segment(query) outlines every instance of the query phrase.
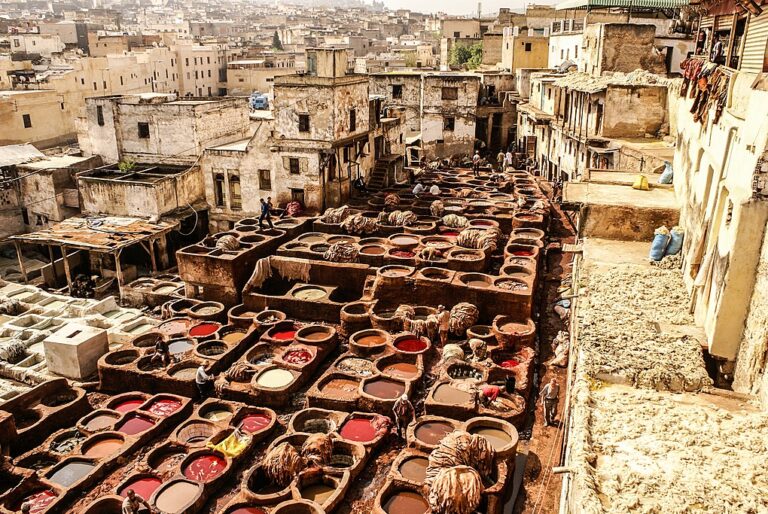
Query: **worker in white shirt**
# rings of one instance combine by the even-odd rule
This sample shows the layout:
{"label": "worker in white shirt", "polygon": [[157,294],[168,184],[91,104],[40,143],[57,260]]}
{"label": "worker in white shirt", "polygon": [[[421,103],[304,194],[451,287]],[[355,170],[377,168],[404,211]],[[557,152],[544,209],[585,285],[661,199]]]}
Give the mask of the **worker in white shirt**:
{"label": "worker in white shirt", "polygon": [[195,378],[196,385],[200,394],[201,399],[205,399],[209,395],[210,385],[215,377],[212,375],[208,375],[204,365],[200,365],[197,369],[196,373]]}
{"label": "worker in white shirt", "polygon": [[430,187],[429,192],[430,194],[436,196],[440,194],[440,189],[437,184],[434,184]]}
{"label": "worker in white shirt", "polygon": [[418,182],[414,188],[413,187],[412,193],[417,196],[425,191],[425,189],[424,185],[420,182]]}

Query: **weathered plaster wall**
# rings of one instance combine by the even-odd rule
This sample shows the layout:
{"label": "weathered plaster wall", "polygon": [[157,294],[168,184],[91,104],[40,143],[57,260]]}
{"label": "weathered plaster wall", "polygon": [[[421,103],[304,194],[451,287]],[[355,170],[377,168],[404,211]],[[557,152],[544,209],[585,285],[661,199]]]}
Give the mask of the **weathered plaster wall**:
{"label": "weathered plaster wall", "polygon": [[656,135],[664,135],[668,131],[667,124],[667,88],[663,86],[619,86],[611,85],[606,92],[603,127],[601,135],[605,137],[622,138],[643,137],[647,134]]}
{"label": "weathered plaster wall", "polygon": [[[409,133],[418,133],[421,129],[421,120],[420,115],[422,78],[421,74],[408,73],[396,74],[383,73],[370,75],[370,94],[386,96],[385,107],[406,108],[406,128]],[[400,99],[393,97],[393,86],[401,86],[402,92]]]}
{"label": "weathered plaster wall", "polygon": [[656,26],[647,24],[605,23],[596,23],[586,25],[584,32],[585,62],[586,72],[599,76],[605,72],[630,72],[640,68],[653,73],[665,74],[665,64],[663,56],[654,53],[654,42]]}

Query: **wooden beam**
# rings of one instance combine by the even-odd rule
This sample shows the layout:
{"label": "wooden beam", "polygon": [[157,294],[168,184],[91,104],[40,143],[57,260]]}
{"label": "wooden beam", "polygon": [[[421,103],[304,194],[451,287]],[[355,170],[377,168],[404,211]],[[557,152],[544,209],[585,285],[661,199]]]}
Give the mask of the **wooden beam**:
{"label": "wooden beam", "polygon": [[60,248],[62,255],[63,262],[65,274],[68,286],[69,292],[71,294],[73,293],[72,278],[70,266],[68,259],[68,254],[66,246],[62,245]]}
{"label": "wooden beam", "polygon": [[48,251],[51,264],[54,282],[54,286],[58,285],[57,284],[58,278],[55,263],[55,257],[53,251],[53,246],[51,245],[47,245],[48,247]]}
{"label": "wooden beam", "polygon": [[116,270],[116,277],[118,285],[119,293],[119,297],[122,301],[122,293],[124,282],[124,277],[121,264],[120,262],[121,250],[118,250],[114,255]]}
{"label": "wooden beam", "polygon": [[27,284],[28,282],[28,277],[21,250],[21,243],[18,241],[14,241],[14,245],[16,250],[19,268],[24,280],[24,283]]}
{"label": "wooden beam", "polygon": [[157,264],[155,252],[155,239],[149,239],[148,244],[149,246],[148,251],[150,255],[152,272],[155,273],[157,272]]}

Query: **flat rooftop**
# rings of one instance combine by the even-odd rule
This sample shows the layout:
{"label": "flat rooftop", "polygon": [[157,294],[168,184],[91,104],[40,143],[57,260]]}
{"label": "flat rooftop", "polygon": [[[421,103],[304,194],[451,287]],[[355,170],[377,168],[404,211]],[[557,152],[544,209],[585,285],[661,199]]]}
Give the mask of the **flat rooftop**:
{"label": "flat rooftop", "polygon": [[92,157],[72,156],[53,156],[42,160],[27,163],[21,165],[23,168],[40,170],[66,168],[89,160]]}
{"label": "flat rooftop", "polygon": [[234,151],[246,151],[250,138],[246,138],[239,141],[234,142],[210,148],[211,150]]}
{"label": "flat rooftop", "polygon": [[651,189],[647,191],[635,190],[629,185],[610,184],[589,182],[568,182],[564,184],[563,201],[568,202],[603,205],[630,206],[636,208],[663,209],[677,209],[678,207],[673,190],[666,188],[655,188],[651,183]]}

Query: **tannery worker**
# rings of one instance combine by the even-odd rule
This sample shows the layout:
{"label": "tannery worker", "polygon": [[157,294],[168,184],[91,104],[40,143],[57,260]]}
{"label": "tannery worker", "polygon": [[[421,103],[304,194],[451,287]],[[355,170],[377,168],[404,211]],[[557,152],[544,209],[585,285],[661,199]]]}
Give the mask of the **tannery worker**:
{"label": "tannery worker", "polygon": [[491,403],[495,401],[501,393],[501,387],[497,385],[485,384],[480,388],[481,396],[485,403]]}
{"label": "tannery worker", "polygon": [[450,325],[450,311],[447,310],[444,305],[439,305],[437,315],[438,326],[438,330],[440,338],[441,346],[445,346],[448,340],[449,329]]}
{"label": "tannery worker", "polygon": [[417,196],[425,191],[425,189],[424,185],[420,182],[418,182],[414,188],[413,187],[412,193]]}
{"label": "tannery worker", "polygon": [[553,376],[541,391],[540,397],[543,401],[544,412],[545,416],[545,426],[555,425],[555,420],[559,398],[560,387],[555,377]]}
{"label": "tannery worker", "polygon": [[267,197],[266,202],[264,199],[260,199],[261,212],[259,218],[259,225],[260,229],[264,230],[263,223],[266,220],[269,225],[270,229],[274,229],[271,219],[271,215],[270,211],[272,208],[271,197]]}
{"label": "tannery worker", "polygon": [[481,158],[478,151],[476,151],[472,159],[472,163],[473,171],[474,176],[477,177],[479,176],[479,172],[480,162]]}
{"label": "tannery worker", "polygon": [[504,168],[505,156],[504,152],[500,150],[496,157],[497,161],[498,169],[500,171],[504,171]]}
{"label": "tannery worker", "polygon": [[143,507],[151,512],[156,512],[149,504],[146,500],[139,496],[131,489],[129,489],[125,498],[122,503],[121,514],[138,514],[141,508]]}
{"label": "tannery worker", "polygon": [[393,411],[395,418],[397,430],[399,436],[405,438],[408,425],[415,419],[415,410],[413,405],[405,394],[396,400],[393,407]]}
{"label": "tannery worker", "polygon": [[155,363],[159,361],[162,366],[168,366],[171,360],[169,347],[167,342],[163,338],[159,338],[155,345],[154,352],[151,359],[151,363]]}
{"label": "tannery worker", "polygon": [[200,365],[197,369],[195,377],[195,381],[199,392],[202,399],[206,398],[209,395],[210,385],[215,377],[207,374],[206,370],[204,365]]}
{"label": "tannery worker", "polygon": [[433,183],[434,184],[430,187],[429,192],[432,195],[436,196],[440,194],[440,189],[438,185]]}

